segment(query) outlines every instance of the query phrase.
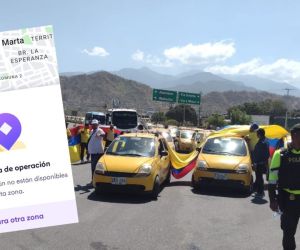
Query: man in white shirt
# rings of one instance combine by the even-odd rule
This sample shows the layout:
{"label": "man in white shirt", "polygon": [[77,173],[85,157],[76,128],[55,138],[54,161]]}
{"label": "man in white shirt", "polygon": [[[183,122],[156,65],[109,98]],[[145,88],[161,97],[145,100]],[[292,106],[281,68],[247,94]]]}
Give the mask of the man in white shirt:
{"label": "man in white shirt", "polygon": [[103,137],[105,136],[105,132],[101,129],[98,126],[99,123],[98,120],[93,119],[91,123],[92,127],[92,129],[88,143],[88,152],[90,153],[91,157],[91,162],[92,180],[93,178],[94,171],[99,160],[104,153],[103,142]]}

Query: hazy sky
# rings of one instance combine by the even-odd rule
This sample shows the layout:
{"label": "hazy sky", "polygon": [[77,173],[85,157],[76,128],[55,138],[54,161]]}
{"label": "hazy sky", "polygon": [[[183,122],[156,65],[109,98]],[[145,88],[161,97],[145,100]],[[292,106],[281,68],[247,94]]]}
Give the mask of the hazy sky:
{"label": "hazy sky", "polygon": [[94,0],[84,1],[75,0],[65,1],[61,0],[41,1],[30,0],[22,1],[9,0],[1,2],[0,29],[2,31],[53,24],[60,72],[106,70],[116,70],[126,67],[133,67],[137,68],[146,66],[160,72],[175,73],[193,69],[201,69],[217,73],[238,74],[254,74],[277,80],[295,81],[300,83],[300,17],[300,1],[290,0],[194,0]]}

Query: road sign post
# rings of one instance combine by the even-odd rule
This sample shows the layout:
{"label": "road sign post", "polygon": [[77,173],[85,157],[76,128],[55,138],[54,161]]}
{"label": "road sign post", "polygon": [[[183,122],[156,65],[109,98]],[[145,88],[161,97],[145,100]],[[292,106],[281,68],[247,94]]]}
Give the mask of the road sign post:
{"label": "road sign post", "polygon": [[152,97],[153,101],[160,101],[165,102],[176,103],[177,99],[177,92],[175,91],[164,90],[158,89],[153,89],[153,93]]}
{"label": "road sign post", "polygon": [[183,104],[200,105],[201,97],[201,95],[199,94],[184,92],[178,92],[178,103]]}
{"label": "road sign post", "polygon": [[185,104],[190,105],[199,105],[199,109],[198,126],[200,122],[200,110],[201,96],[201,92],[200,94],[185,92],[179,92],[166,90],[158,89],[153,89],[153,93],[152,97],[153,101],[160,101],[165,102],[182,104],[184,105],[183,116],[183,123],[185,123],[185,114],[186,116]]}
{"label": "road sign post", "polygon": [[[192,93],[184,92],[178,92],[178,103],[183,104],[184,106],[183,119],[183,123],[185,123],[185,104],[194,105],[199,105],[199,109],[200,108],[201,96],[201,94]],[[198,118],[198,125],[199,123],[199,116]]]}

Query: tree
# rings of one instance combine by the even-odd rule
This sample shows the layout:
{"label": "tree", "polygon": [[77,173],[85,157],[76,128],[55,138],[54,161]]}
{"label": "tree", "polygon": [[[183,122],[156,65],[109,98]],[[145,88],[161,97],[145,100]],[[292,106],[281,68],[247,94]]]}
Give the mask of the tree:
{"label": "tree", "polygon": [[229,113],[233,110],[238,109],[244,112],[249,115],[283,115],[286,113],[287,107],[286,109],[286,105],[283,101],[279,100],[276,100],[268,99],[263,101],[256,103],[258,102],[248,102],[241,105],[234,106],[229,109],[228,113]]}
{"label": "tree", "polygon": [[222,127],[226,124],[224,116],[219,114],[213,114],[207,118],[207,121],[208,125],[213,126],[214,128],[218,127]]}
{"label": "tree", "polygon": [[279,100],[275,100],[271,101],[271,106],[270,115],[285,115],[285,114],[287,110],[286,105],[283,101]]}
{"label": "tree", "polygon": [[185,121],[188,122],[193,123],[191,124],[196,125],[197,123],[197,115],[195,109],[189,105],[178,105],[174,107],[170,107],[169,111],[166,114],[167,119],[172,119],[177,121],[178,122],[183,123],[183,119],[184,113],[185,111]]}
{"label": "tree", "polygon": [[252,115],[258,115],[262,114],[262,110],[261,106],[257,103],[255,102],[251,102],[253,103],[245,103],[242,105],[237,107],[242,111],[243,111],[247,114]]}
{"label": "tree", "polygon": [[165,121],[166,119],[166,117],[164,113],[162,112],[158,112],[154,113],[151,117],[151,121],[155,123],[161,123]]}
{"label": "tree", "polygon": [[229,115],[231,119],[231,124],[235,124],[240,125],[249,124],[251,121],[251,117],[245,112],[237,108],[235,108],[230,110]]}
{"label": "tree", "polygon": [[165,124],[168,125],[179,126],[179,125],[178,121],[177,121],[173,119],[170,119],[166,121]]}

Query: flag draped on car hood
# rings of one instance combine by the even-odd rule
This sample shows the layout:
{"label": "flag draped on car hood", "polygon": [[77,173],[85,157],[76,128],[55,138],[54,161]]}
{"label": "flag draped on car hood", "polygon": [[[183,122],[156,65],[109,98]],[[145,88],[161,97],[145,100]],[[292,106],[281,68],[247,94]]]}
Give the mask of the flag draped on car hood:
{"label": "flag draped on car hood", "polygon": [[170,156],[171,164],[171,172],[174,178],[179,179],[183,177],[187,174],[192,170],[193,170],[196,165],[199,152],[195,150],[189,154],[184,154],[178,153],[168,146],[168,151]]}

